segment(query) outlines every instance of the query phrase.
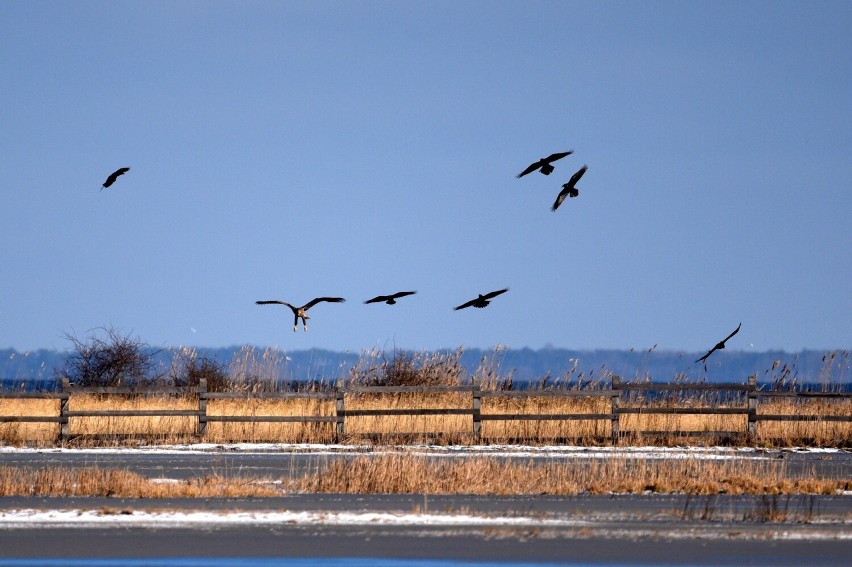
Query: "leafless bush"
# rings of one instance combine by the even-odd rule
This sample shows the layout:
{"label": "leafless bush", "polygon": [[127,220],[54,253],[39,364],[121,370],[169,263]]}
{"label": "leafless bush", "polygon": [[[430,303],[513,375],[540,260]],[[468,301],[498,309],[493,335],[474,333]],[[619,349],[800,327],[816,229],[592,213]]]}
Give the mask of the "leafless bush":
{"label": "leafless bush", "polygon": [[460,361],[462,352],[460,348],[455,353],[439,354],[412,354],[399,350],[395,351],[392,358],[388,361],[383,351],[373,351],[364,355],[353,367],[350,372],[352,383],[368,386],[440,386],[459,385],[464,379],[464,369]]}
{"label": "leafless bush", "polygon": [[102,328],[103,337],[94,333],[85,339],[81,339],[72,334],[66,334],[65,338],[72,343],[72,352],[67,358],[61,375],[78,386],[114,387],[145,384],[156,379],[151,373],[154,366],[154,355],[148,345],[136,337],[125,336],[113,328]]}
{"label": "leafless bush", "polygon": [[232,380],[225,366],[213,359],[203,355],[199,356],[194,349],[183,348],[175,356],[170,371],[170,377],[175,387],[184,388],[190,388],[199,386],[201,379],[206,380],[208,392],[222,392],[231,390]]}

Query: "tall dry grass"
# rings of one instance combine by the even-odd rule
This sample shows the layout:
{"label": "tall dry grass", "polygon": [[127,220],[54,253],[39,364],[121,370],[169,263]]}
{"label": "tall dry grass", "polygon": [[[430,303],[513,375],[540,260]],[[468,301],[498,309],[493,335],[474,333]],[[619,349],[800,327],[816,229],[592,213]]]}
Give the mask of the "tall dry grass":
{"label": "tall dry grass", "polygon": [[[6,422],[0,424],[0,441],[15,444],[27,442],[33,442],[41,444],[55,441],[59,432],[59,423],[42,423]],[[0,398],[0,415],[11,416],[59,417],[59,400],[54,399],[20,398]]]}
{"label": "tall dry grass", "polygon": [[214,475],[175,482],[157,482],[128,471],[95,468],[38,470],[16,467],[0,467],[0,496],[108,496],[141,498],[274,496],[289,493],[406,494],[461,494],[511,496],[524,495],[544,495],[672,493],[699,495],[730,494],[832,494],[852,488],[850,479],[816,479],[806,471],[793,475],[783,461],[750,459],[704,460],[699,459],[663,460],[621,457],[577,463],[554,460],[511,461],[488,457],[456,459],[431,457],[400,452],[317,463],[313,469],[277,479],[250,479],[231,476]]}
{"label": "tall dry grass", "polygon": [[[610,373],[602,367],[596,375],[576,374],[576,366],[559,377],[546,376],[535,382],[523,397],[488,396],[512,389],[512,375],[499,371],[505,349],[499,347],[481,360],[478,367],[470,376],[461,364],[462,349],[447,353],[386,353],[377,350],[366,352],[349,371],[345,386],[457,386],[477,384],[483,393],[480,413],[521,417],[532,414],[609,414],[611,400],[593,394],[609,387]],[[280,378],[286,369],[286,356],[279,350],[244,347],[227,366],[199,359],[196,350],[183,348],[174,352],[172,366],[165,374],[173,385],[189,386],[202,377],[215,375],[218,385],[210,391],[238,392],[244,398],[208,400],[207,411],[210,416],[334,416],[335,401],[311,399],[260,399],[252,396],[261,392],[289,390],[330,391],[332,382],[282,383]],[[759,422],[755,439],[747,439],[746,415],[671,415],[640,413],[620,415],[619,424],[623,443],[683,444],[683,431],[743,433],[742,442],[756,442],[762,445],[791,445],[852,446],[852,423],[816,421],[804,422]],[[423,416],[347,416],[343,441],[361,442],[366,439],[381,443],[416,441],[469,444],[474,441],[471,415],[431,415]],[[610,420],[483,420],[480,441],[487,443],[511,442],[597,444],[610,442]],[[190,440],[199,426],[196,417],[71,417],[68,425],[71,436],[134,436],[157,440]],[[260,441],[325,443],[336,439],[333,423],[211,422],[207,424],[205,439],[216,442]],[[434,409],[471,410],[473,401],[470,393],[362,393],[350,391],[343,397],[346,411],[394,409],[405,410]],[[633,392],[620,398],[621,408],[746,408],[746,394],[731,392]],[[70,411],[198,410],[198,396],[104,396],[72,394],[67,406]],[[761,398],[758,414],[815,415],[852,415],[852,400],[824,399]],[[50,442],[60,432],[57,424],[0,423],[0,441],[9,443]],[[0,399],[0,415],[58,415],[58,400]],[[770,377],[777,388],[794,391],[797,387],[794,369],[779,366]],[[732,442],[729,435],[690,437],[689,443],[718,444]],[[848,363],[848,353],[843,360],[827,355],[825,364],[830,367]],[[559,397],[565,390],[590,396]],[[831,383],[820,386],[830,392]]]}

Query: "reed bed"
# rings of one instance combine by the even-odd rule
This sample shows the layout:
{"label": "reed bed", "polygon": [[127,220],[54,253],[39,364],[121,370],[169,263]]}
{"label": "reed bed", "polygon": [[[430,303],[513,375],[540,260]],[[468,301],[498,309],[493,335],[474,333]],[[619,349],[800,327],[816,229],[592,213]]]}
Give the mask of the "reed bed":
{"label": "reed bed", "polygon": [[[785,445],[805,445],[849,447],[852,443],[852,422],[810,421],[761,421],[757,428],[756,442],[762,445],[777,445],[781,439]],[[852,416],[852,400],[798,399],[790,398],[761,399],[758,414],[840,416]]]}
{"label": "reed bed", "polygon": [[[411,441],[431,440],[449,443],[470,442],[471,430],[471,415],[392,415],[390,416],[354,416],[346,418],[346,436],[354,441],[367,438],[382,442],[403,439]],[[454,409],[471,410],[471,397],[469,393],[459,393],[451,392],[436,394],[412,393],[384,394],[347,394],[345,398],[345,410],[375,410]]]}
{"label": "reed bed", "polygon": [[152,480],[127,470],[90,467],[75,469],[58,468],[37,470],[17,467],[0,467],[0,496],[71,497],[84,497],[101,496],[121,498],[165,498],[260,497],[281,495],[281,490],[270,484],[247,479],[230,478],[214,475],[177,482],[163,482]]}
{"label": "reed bed", "polygon": [[[396,353],[391,357],[379,350],[367,351],[348,372],[345,387],[382,386],[468,386],[476,383],[482,392],[480,414],[507,415],[514,419],[481,421],[480,437],[474,440],[472,415],[435,415],[345,416],[345,436],[339,440],[334,423],[207,422],[204,439],[215,442],[361,442],[366,438],[379,443],[419,441],[450,443],[544,443],[565,442],[589,445],[611,442],[611,421],[583,419],[542,420],[522,419],[523,415],[570,414],[610,414],[611,399],[594,395],[609,387],[613,375],[602,369],[594,376],[575,375],[576,366],[560,377],[541,377],[523,397],[497,395],[512,389],[512,373],[500,373],[499,366],[506,349],[499,347],[469,375],[461,363],[462,349],[447,353]],[[683,444],[685,432],[695,432],[688,442],[702,444],[754,443],[778,446],[808,445],[852,447],[852,422],[810,421],[759,421],[756,436],[749,439],[747,415],[662,414],[642,412],[651,409],[703,410],[719,408],[746,408],[747,394],[733,391],[658,391],[630,390],[620,392],[620,409],[639,409],[639,413],[621,413],[618,422],[622,443]],[[288,361],[281,350],[245,347],[227,365],[201,357],[193,348],[178,348],[165,372],[143,386],[163,385],[190,390],[205,380],[208,392],[240,393],[240,398],[207,400],[208,416],[294,416],[319,417],[336,415],[336,401],[307,398],[258,398],[264,392],[331,390],[331,381],[280,382]],[[199,420],[193,416],[71,416],[66,431],[73,437],[137,436],[147,441],[198,439]],[[345,410],[472,410],[473,397],[467,392],[391,393],[364,393],[349,390],[344,397]],[[71,389],[68,411],[118,411],[199,410],[198,395],[100,395],[76,393]],[[809,398],[759,398],[758,414],[852,416],[852,400]],[[51,443],[59,436],[58,423],[0,423],[0,443]],[[0,399],[0,416],[60,416],[58,399],[15,399]],[[767,377],[775,390],[796,390],[794,369],[774,365]],[[826,368],[848,363],[848,353],[826,358]],[[826,369],[820,387],[831,392]],[[687,376],[676,376],[676,383],[686,383]],[[130,341],[130,348],[138,348],[137,342]],[[571,396],[559,395],[570,390]]]}
{"label": "reed bed", "polygon": [[[207,425],[204,437],[206,441],[217,442],[264,442],[299,443],[329,443],[334,441],[335,433],[335,423],[220,422],[211,421]],[[207,415],[213,416],[335,416],[335,402],[312,398],[276,399],[238,398],[212,400],[208,402]]]}
{"label": "reed bed", "polygon": [[275,496],[290,493],[408,494],[464,494],[505,496],[542,495],[677,493],[694,495],[737,494],[777,495],[788,494],[834,494],[852,489],[850,479],[817,479],[806,472],[798,476],[791,475],[785,463],[774,460],[730,459],[719,461],[692,459],[670,461],[616,456],[610,459],[568,463],[552,460],[507,461],[488,457],[466,458],[440,458],[400,453],[395,453],[334,460],[298,475],[274,479],[254,479],[217,475],[167,482],[152,480],[128,471],[96,468],[38,470],[16,467],[0,467],[0,496],[106,496],[139,498]]}
{"label": "reed bed", "polygon": [[[482,440],[491,443],[504,443],[520,440],[527,442],[547,443],[556,441],[583,444],[596,443],[611,436],[611,422],[607,420],[518,420],[504,420],[482,421]],[[511,415],[518,416],[534,414],[597,414],[609,413],[611,408],[609,399],[600,397],[578,398],[562,398],[550,395],[536,395],[534,391],[528,396],[520,397],[482,397],[481,414]]]}
{"label": "reed bed", "polygon": [[558,495],[656,492],[698,494],[833,494],[840,490],[848,490],[852,480],[816,479],[812,475],[791,476],[785,463],[772,460],[730,459],[715,461],[689,459],[674,461],[620,457],[581,463],[550,460],[507,461],[488,457],[458,459],[428,457],[399,453],[379,456],[363,456],[348,460],[336,460],[292,483],[290,487],[302,492],[363,493],[522,495]]}
{"label": "reed bed", "polygon": [[[57,437],[59,430],[59,423],[17,422],[0,423],[0,441],[12,443],[34,442],[38,443],[53,442]],[[21,398],[0,398],[0,415],[12,416],[57,417],[59,413],[59,400],[55,399]]]}
{"label": "reed bed", "polygon": [[[755,443],[762,446],[791,446],[802,445],[848,447],[852,444],[852,423],[824,421],[759,421],[755,438],[748,440],[746,415],[640,414],[621,414],[619,421],[623,444],[650,444],[675,445],[684,443],[683,431],[723,433],[690,438],[690,443],[706,444]],[[345,423],[346,437],[338,441],[362,442],[366,439],[379,443],[406,442],[473,443],[471,415],[428,415],[424,416],[348,416]],[[609,444],[610,420],[511,420],[483,420],[479,443],[571,443],[583,445]],[[69,417],[69,434],[85,437],[135,436],[152,442],[196,439],[198,420],[194,416]],[[326,443],[336,440],[334,423],[210,422],[202,439],[213,442],[293,442]],[[538,395],[532,392],[526,397],[482,397],[481,413],[501,415],[609,413],[609,398]],[[264,399],[250,397],[209,400],[206,412],[211,416],[335,416],[335,401],[310,398]],[[471,409],[470,393],[453,393],[345,394],[345,410],[417,409]],[[198,396],[85,395],[71,395],[67,408],[72,411],[121,411],[198,410]],[[761,400],[757,414],[852,416],[852,400],[774,398]],[[0,423],[0,442],[13,443],[54,443],[60,430],[58,423]],[[53,399],[0,399],[0,415],[59,416],[59,401]],[[697,403],[689,401],[643,401],[644,405],[625,405],[621,407],[678,408],[742,407],[742,405]],[[743,437],[739,442],[724,431]]]}
{"label": "reed bed", "polygon": [[[71,435],[89,436],[94,435],[107,436],[111,435],[124,436],[133,435],[170,438],[193,435],[197,428],[197,418],[190,416],[94,416],[92,417],[70,417],[68,426]],[[68,411],[143,411],[166,410],[198,410],[197,398],[186,396],[156,396],[90,395],[70,396],[68,403]]]}

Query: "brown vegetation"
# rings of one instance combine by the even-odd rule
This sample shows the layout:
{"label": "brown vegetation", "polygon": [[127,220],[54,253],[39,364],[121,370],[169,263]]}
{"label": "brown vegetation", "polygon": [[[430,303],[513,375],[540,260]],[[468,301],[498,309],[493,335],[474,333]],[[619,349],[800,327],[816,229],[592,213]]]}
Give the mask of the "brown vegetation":
{"label": "brown vegetation", "polygon": [[183,481],[166,482],[151,480],[128,471],[93,468],[36,470],[12,467],[0,467],[0,496],[107,496],[140,498],[273,496],[297,492],[366,494],[371,493],[513,495],[559,495],[623,493],[681,493],[697,495],[724,494],[832,494],[852,488],[850,480],[816,479],[806,473],[800,477],[790,475],[784,462],[773,460],[736,459],[714,460],[689,459],[672,461],[615,456],[609,459],[568,462],[545,459],[520,462],[487,457],[441,458],[408,454],[402,452],[334,460],[298,476],[260,480],[215,475]]}

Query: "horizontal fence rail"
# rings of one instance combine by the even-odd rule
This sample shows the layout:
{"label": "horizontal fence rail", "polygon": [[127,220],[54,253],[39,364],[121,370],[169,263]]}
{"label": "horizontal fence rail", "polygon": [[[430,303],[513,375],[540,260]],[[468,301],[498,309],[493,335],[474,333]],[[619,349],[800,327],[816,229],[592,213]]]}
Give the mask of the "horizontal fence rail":
{"label": "horizontal fence rail", "polygon": [[[476,439],[481,438],[483,422],[532,421],[598,421],[610,424],[610,440],[616,444],[623,435],[723,437],[755,437],[759,422],[820,422],[835,423],[852,422],[852,412],[844,414],[784,414],[759,412],[759,400],[783,398],[822,400],[828,403],[852,399],[852,393],[768,391],[758,389],[754,375],[746,383],[704,384],[680,384],[628,383],[613,375],[611,387],[582,390],[531,390],[483,391],[477,384],[457,386],[344,386],[340,381],[329,391],[291,392],[209,392],[205,379],[196,387],[179,388],[129,387],[78,387],[63,380],[60,391],[46,392],[0,392],[0,401],[12,399],[41,399],[58,401],[58,414],[38,416],[4,415],[0,409],[0,423],[36,423],[59,424],[59,440],[71,438],[70,419],[117,418],[190,417],[196,420],[196,435],[204,436],[208,423],[280,423],[325,424],[333,426],[336,439],[341,440],[345,435],[347,418],[363,418],[393,416],[470,416],[470,431]],[[279,400],[310,399],[334,403],[334,414],[327,415],[210,415],[208,401],[223,400],[281,401]],[[634,428],[625,431],[622,417],[639,415],[694,415],[745,416],[746,429],[732,431],[704,430],[641,430]],[[608,411],[581,413],[482,413],[482,398],[548,399],[567,398],[610,401]],[[78,396],[131,397],[197,397],[197,409],[123,409],[109,410],[69,409],[69,401]],[[456,393],[469,397],[469,407],[446,407],[355,409],[347,407],[347,400],[366,396],[373,399],[402,394],[434,395]],[[647,397],[682,393],[731,393],[743,405],[727,405],[723,407],[665,407],[649,404]]]}

